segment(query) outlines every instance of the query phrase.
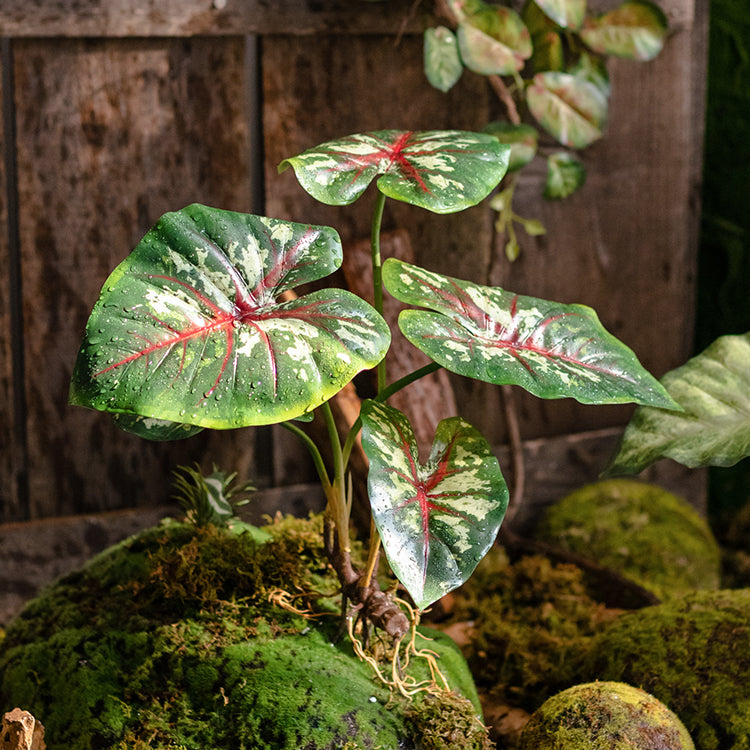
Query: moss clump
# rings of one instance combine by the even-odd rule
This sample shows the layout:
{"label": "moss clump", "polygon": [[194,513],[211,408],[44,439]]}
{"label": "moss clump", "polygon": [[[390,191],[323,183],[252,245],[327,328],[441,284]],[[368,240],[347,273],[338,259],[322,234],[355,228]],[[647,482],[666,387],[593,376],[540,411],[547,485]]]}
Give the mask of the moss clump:
{"label": "moss clump", "polygon": [[534,533],[537,538],[591,558],[629,577],[662,599],[681,595],[697,589],[709,590],[718,588],[720,581],[720,551],[708,525],[686,501],[658,487],[632,480],[614,479],[588,485],[574,492],[547,509]]}
{"label": "moss clump", "polygon": [[642,690],[618,682],[597,682],[572,687],[548,699],[532,716],[522,733],[519,750],[693,750],[694,745],[687,731],[676,715],[657,699]]}
{"label": "moss clump", "polygon": [[533,710],[548,696],[574,681],[576,666],[585,653],[592,638],[613,617],[613,613],[592,599],[587,593],[582,571],[573,565],[554,563],[542,556],[528,556],[511,565],[500,548],[495,548],[479,565],[474,575],[460,591],[454,617],[456,621],[473,620],[472,638],[465,651],[477,684],[510,704]]}
{"label": "moss clump", "polygon": [[[8,628],[0,659],[0,705],[22,705],[44,721],[49,750],[284,750],[336,748],[413,748],[415,725],[404,716],[408,704],[374,681],[371,667],[355,657],[347,641],[339,641],[335,599],[320,595],[336,591],[337,582],[322,553],[320,520],[279,520],[262,531],[242,524],[202,528],[170,522],[132,538],[97,557],[82,570],[61,580],[28,606]],[[437,653],[452,685],[477,701],[468,668],[450,639],[438,635],[428,646]],[[301,597],[294,605],[320,616],[312,620],[273,605],[268,599],[278,587]],[[426,679],[430,672],[424,660],[412,659],[409,674],[416,680]],[[468,742],[457,747],[482,748]]]}
{"label": "moss clump", "polygon": [[588,679],[616,680],[639,686],[651,693],[677,713],[688,728],[698,750],[748,750],[750,746],[750,691],[747,680],[750,673],[750,589],[698,593],[622,616],[594,640],[583,670]]}
{"label": "moss clump", "polygon": [[407,722],[413,727],[412,733],[420,738],[419,750],[453,750],[457,748],[470,747],[479,750],[492,750],[494,747],[485,728],[481,723],[471,702],[460,696],[454,695],[438,697],[429,695],[415,702],[407,708],[405,714]]}

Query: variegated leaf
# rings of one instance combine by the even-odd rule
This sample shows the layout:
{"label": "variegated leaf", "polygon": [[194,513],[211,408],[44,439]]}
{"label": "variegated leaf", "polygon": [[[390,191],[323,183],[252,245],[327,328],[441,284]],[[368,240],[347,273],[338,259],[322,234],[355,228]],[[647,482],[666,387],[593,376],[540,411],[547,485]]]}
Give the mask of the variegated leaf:
{"label": "variegated leaf", "polygon": [[368,486],[372,511],[390,567],[409,592],[418,608],[423,609],[466,580],[494,541],[503,518],[508,501],[508,491],[497,461],[487,441],[470,425],[456,416],[439,422],[430,455],[425,464],[420,464],[414,433],[405,415],[392,407],[373,401],[366,401],[362,408],[362,443],[369,462]]}
{"label": "variegated leaf", "polygon": [[538,135],[536,128],[526,124],[514,124],[506,122],[493,122],[484,127],[484,131],[496,137],[500,142],[510,146],[510,153],[508,171],[511,172],[520,169],[533,159],[537,151]]}
{"label": "variegated leaf", "polygon": [[586,177],[586,170],[581,161],[565,151],[549,155],[548,162],[547,175],[544,190],[544,198],[551,200],[557,200],[567,197],[577,190],[584,184]]}
{"label": "variegated leaf", "polygon": [[581,305],[567,305],[519,295],[430,272],[391,258],[384,263],[383,278],[387,291],[403,302],[435,311],[404,310],[399,317],[400,330],[414,345],[439,364],[456,373],[495,384],[515,384],[542,398],[572,397],[582,403],[615,403],[632,402],[672,408],[675,404],[660,384],[643,367],[630,349],[606,331],[591,308]]}
{"label": "variegated leaf", "polygon": [[668,30],[668,22],[664,13],[657,5],[646,0],[628,0],[612,11],[595,17],[587,18],[580,32],[581,38],[593,50],[598,53],[642,61],[649,61],[656,57],[662,49]]}
{"label": "variegated leaf", "polygon": [[458,25],[457,34],[458,44],[463,62],[470,70],[483,75],[510,75],[523,68],[525,60],[531,57],[533,49],[529,32],[519,15],[510,8],[489,5],[469,16]]}
{"label": "variegated leaf", "polygon": [[507,169],[509,149],[489,135],[462,131],[429,131],[421,132],[388,130],[353,135],[320,145],[281,162],[279,172],[291,166],[303,188],[320,202],[333,205],[346,205],[356,200],[376,177],[379,190],[386,196],[442,214],[460,211],[483,200],[501,180]]}
{"label": "variegated leaf", "polygon": [[463,72],[463,64],[460,58],[456,36],[451,30],[443,26],[435,28],[430,28],[425,31],[423,45],[423,62],[425,74],[430,84],[439,90],[445,92],[451,89],[460,78]]}
{"label": "variegated leaf", "polygon": [[562,27],[575,30],[578,29],[583,21],[586,10],[586,0],[535,0],[536,4],[557,24]]}
{"label": "variegated leaf", "polygon": [[384,355],[391,337],[386,324],[372,308],[353,294],[336,289],[320,291],[289,301],[279,301],[280,293],[333,272],[341,263],[340,239],[334,230],[193,205],[165,215],[109,277],[92,312],[74,370],[70,396],[71,403],[170,422],[222,429],[283,421],[303,415],[330,398],[363,369],[374,366]]}
{"label": "variegated leaf", "polygon": [[659,459],[669,458],[692,468],[703,466],[731,466],[750,454],[750,333],[721,337],[701,353],[680,367],[666,374],[660,382],[684,410],[678,413],[640,406],[627,427],[617,454],[607,472],[612,475],[638,473]]}
{"label": "variegated leaf", "polygon": [[561,143],[572,148],[583,148],[601,137],[607,116],[607,99],[598,87],[589,81],[571,74],[553,71],[535,74],[532,84],[527,90],[527,103],[531,112],[543,127]]}

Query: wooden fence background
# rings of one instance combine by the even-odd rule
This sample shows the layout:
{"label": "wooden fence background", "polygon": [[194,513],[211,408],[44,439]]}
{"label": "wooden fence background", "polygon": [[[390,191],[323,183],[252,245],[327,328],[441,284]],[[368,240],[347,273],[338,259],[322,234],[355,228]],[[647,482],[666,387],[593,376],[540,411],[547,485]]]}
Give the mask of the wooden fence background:
{"label": "wooden fence background", "polygon": [[[500,113],[486,81],[468,73],[448,95],[430,89],[421,72],[421,32],[430,3],[287,0],[1,0],[0,5],[1,84],[0,245],[0,521],[19,521],[164,503],[172,468],[196,460],[238,472],[263,487],[306,483],[314,476],[305,455],[284,431],[274,427],[207,434],[174,445],[151,444],[117,431],[105,415],[67,406],[68,383],[81,332],[104,279],[161,214],[196,201],[220,207],[337,226],[346,244],[368,236],[372,194],[348,209],[323,207],[306,197],[290,172],[276,174],[279,161],[323,140],[368,129],[481,128]],[[538,296],[593,305],[608,328],[628,343],[656,376],[684,361],[692,353],[698,184],[701,164],[706,0],[660,0],[672,27],[664,53],[648,64],[613,61],[611,119],[607,136],[583,154],[589,177],[583,190],[563,203],[542,202],[543,165],[523,178],[518,212],[544,221],[548,235],[522,239],[522,256],[512,266],[504,258],[502,242],[493,236],[491,212],[485,206],[442,218],[399,204],[387,208],[386,227],[406,226],[418,261],[436,270]],[[516,394],[523,438],[537,441],[590,431],[610,438],[629,416],[630,408],[586,407],[570,401],[543,402]],[[463,414],[499,446],[507,440],[497,388],[452,380]],[[537,447],[533,469],[559,486],[566,464],[555,464],[555,477],[539,468],[550,453]]]}

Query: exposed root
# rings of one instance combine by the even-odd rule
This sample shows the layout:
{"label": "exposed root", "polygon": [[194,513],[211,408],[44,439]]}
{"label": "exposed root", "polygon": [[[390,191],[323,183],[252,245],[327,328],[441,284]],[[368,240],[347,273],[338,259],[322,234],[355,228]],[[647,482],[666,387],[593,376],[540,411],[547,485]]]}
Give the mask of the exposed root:
{"label": "exposed root", "polygon": [[[313,619],[324,616],[330,613],[317,613],[307,605],[303,610],[293,604],[294,600],[307,600],[311,597],[311,593],[292,594],[280,588],[275,588],[269,592],[268,597],[269,602],[294,614],[309,619]],[[315,593],[314,596],[318,598],[324,595]]]}

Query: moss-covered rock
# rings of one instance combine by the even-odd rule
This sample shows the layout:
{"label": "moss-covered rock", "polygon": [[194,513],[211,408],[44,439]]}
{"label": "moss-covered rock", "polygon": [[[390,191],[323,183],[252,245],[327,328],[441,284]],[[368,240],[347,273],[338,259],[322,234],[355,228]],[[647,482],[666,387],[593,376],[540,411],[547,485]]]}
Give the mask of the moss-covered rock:
{"label": "moss-covered rock", "polygon": [[[337,599],[321,595],[336,592],[336,582],[322,552],[320,521],[283,520],[261,531],[243,524],[202,528],[171,522],[145,532],[100,555],[80,571],[61,580],[37,599],[8,627],[0,659],[0,706],[22,705],[44,722],[49,750],[206,750],[285,750],[335,748],[410,748],[424,729],[421,706],[428,717],[433,708],[423,697],[410,704],[375,681],[371,667],[354,656],[347,639],[338,639]],[[485,748],[486,734],[477,719],[478,703],[470,674],[459,652],[448,638],[431,632],[430,650],[436,652],[452,687],[473,700],[451,698],[442,710],[467,730],[459,748]],[[297,596],[292,605],[317,616],[312,619],[272,604],[280,589]],[[411,658],[410,675],[419,681],[430,673],[424,660]]]}
{"label": "moss-covered rock", "polygon": [[532,716],[521,735],[520,750],[693,750],[694,745],[686,729],[675,714],[662,703],[646,692],[626,684],[615,682],[595,682],[572,687],[548,699]]}
{"label": "moss-covered rock", "polygon": [[594,635],[602,630],[615,614],[588,596],[582,570],[570,564],[555,563],[542,556],[526,556],[511,565],[501,548],[494,548],[480,564],[472,577],[457,594],[453,621],[473,621],[470,640],[464,650],[477,684],[508,704],[534,711],[544,699],[576,680],[576,669]]}
{"label": "moss-covered rock", "polygon": [[590,679],[622,681],[645,689],[671,708],[686,725],[698,750],[748,750],[750,746],[750,688],[747,683],[750,672],[750,589],[697,593],[622,616],[595,638],[582,671]]}
{"label": "moss-covered rock", "polygon": [[719,547],[705,520],[683,499],[658,487],[629,479],[612,479],[591,484],[581,488],[549,507],[542,516],[535,532],[537,538],[590,558],[629,577],[662,599],[681,595],[697,589],[704,590],[718,589],[720,581],[721,558]]}

